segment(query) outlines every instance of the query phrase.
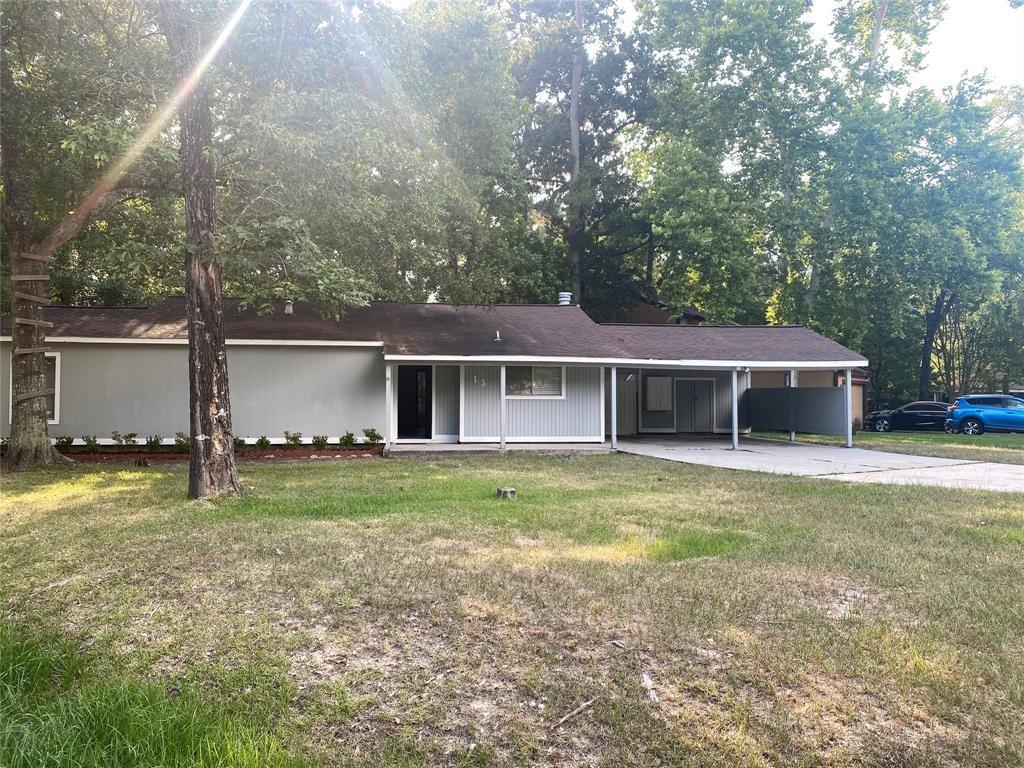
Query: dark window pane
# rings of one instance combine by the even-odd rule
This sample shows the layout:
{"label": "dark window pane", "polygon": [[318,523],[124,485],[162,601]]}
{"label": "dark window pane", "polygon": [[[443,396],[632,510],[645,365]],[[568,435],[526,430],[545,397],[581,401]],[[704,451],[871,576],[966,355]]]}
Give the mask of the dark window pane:
{"label": "dark window pane", "polygon": [[[55,389],[56,385],[56,357],[50,356],[45,357],[44,372],[44,389]],[[46,396],[47,410],[47,417],[51,422],[55,417],[55,394],[50,394]]]}
{"label": "dark window pane", "polygon": [[531,367],[525,366],[510,366],[506,368],[506,395],[517,396],[526,396],[532,394],[532,371]]}

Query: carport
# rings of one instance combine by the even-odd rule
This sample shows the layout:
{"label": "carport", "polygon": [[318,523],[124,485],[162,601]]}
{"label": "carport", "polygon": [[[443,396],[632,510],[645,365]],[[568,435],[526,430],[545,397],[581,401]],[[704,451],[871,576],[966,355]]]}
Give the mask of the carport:
{"label": "carport", "polygon": [[[733,449],[739,448],[740,435],[756,431],[787,431],[792,441],[801,432],[844,436],[847,447],[852,446],[852,391],[853,369],[866,365],[867,360],[841,345],[800,326],[729,326],[605,325],[617,335],[620,343],[638,358],[635,365],[614,365],[607,374],[606,422],[611,446],[617,448],[619,437],[656,436],[666,439],[702,435],[728,435]],[[754,372],[777,373],[783,386],[751,386]],[[840,386],[801,386],[801,373],[815,373],[805,378],[816,383],[824,377]]]}

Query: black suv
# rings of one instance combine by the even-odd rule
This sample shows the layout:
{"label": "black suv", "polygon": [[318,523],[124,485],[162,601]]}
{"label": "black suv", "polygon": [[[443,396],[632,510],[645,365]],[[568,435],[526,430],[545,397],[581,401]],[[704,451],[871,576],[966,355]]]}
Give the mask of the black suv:
{"label": "black suv", "polygon": [[948,403],[933,401],[915,401],[890,410],[883,410],[872,412],[865,418],[864,428],[871,431],[886,432],[895,430],[916,431],[943,431],[950,407]]}

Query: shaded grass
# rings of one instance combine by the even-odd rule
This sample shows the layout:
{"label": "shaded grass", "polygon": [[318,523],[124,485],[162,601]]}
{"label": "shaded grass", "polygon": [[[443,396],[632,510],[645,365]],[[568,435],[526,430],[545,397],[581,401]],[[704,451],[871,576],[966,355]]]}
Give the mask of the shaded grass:
{"label": "shaded grass", "polygon": [[131,766],[246,768],[253,765],[280,768],[300,765],[275,738],[225,715],[190,691],[171,698],[162,687],[125,678],[95,677],[73,645],[53,639],[20,639],[8,624],[0,624],[0,764],[10,768],[70,767],[117,768]]}
{"label": "shaded grass", "polygon": [[[185,468],[81,468],[2,478],[0,509],[0,596],[26,638],[56,633],[91,643],[89,680],[148,680],[160,691],[185,691],[209,704],[217,722],[235,723],[249,734],[269,734],[282,751],[328,765],[375,766],[932,765],[1008,766],[1024,757],[1018,713],[1024,702],[1024,576],[1020,540],[1024,535],[1022,495],[925,488],[854,485],[679,465],[623,455],[566,458],[517,454],[501,457],[331,462],[243,467],[248,496],[209,503],[184,502]],[[592,707],[559,729],[553,725],[581,702],[597,698]],[[510,503],[493,498],[497,485],[515,485],[520,500]],[[647,675],[659,700],[640,682]]]}

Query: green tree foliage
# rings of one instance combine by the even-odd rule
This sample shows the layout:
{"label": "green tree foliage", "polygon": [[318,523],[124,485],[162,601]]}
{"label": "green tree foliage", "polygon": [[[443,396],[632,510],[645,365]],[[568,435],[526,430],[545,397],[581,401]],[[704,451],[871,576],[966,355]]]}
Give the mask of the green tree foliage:
{"label": "green tree foliage", "polygon": [[941,11],[941,3],[894,0],[850,0],[837,5],[831,48],[811,37],[802,0],[719,0],[652,2],[641,5],[641,28],[650,36],[660,71],[648,138],[633,160],[659,240],[658,280],[677,308],[693,302],[719,319],[808,323],[869,356],[875,399],[883,401],[929,395],[936,388],[932,376],[935,335],[952,308],[973,312],[1000,293],[1020,264],[1011,234],[1017,214],[1022,148],[1014,143],[1014,94],[1005,94],[994,104],[983,80],[967,78],[941,95],[907,87],[908,74],[921,63],[923,46]]}
{"label": "green tree foliage", "polygon": [[[219,236],[226,292],[265,312],[288,298],[314,301],[331,315],[366,299],[473,301],[548,301],[578,281],[583,306],[598,319],[628,319],[639,302],[657,298],[678,312],[691,303],[719,322],[805,322],[870,357],[874,400],[884,402],[965,386],[961,379],[992,384],[1022,378],[1019,344],[1024,100],[1018,88],[993,94],[983,80],[967,78],[940,95],[909,86],[945,4],[936,0],[837,0],[828,42],[811,34],[807,0],[638,0],[635,25],[624,25],[621,4],[607,0],[579,4],[562,0],[417,0],[401,8],[383,2],[255,2],[206,76],[216,129]],[[57,220],[129,144],[171,88],[168,57],[149,4],[76,1],[55,14],[52,5],[12,1],[4,7],[4,48],[25,98],[24,131],[36,219],[41,228]],[[173,136],[167,132],[140,158],[116,199],[54,255],[51,297],[64,302],[139,303],[182,290],[183,207],[174,176]],[[953,374],[949,345],[970,335],[988,350],[978,372]],[[227,0],[197,2],[208,40],[232,6]],[[575,64],[579,70],[579,170],[576,174],[571,124]]]}

